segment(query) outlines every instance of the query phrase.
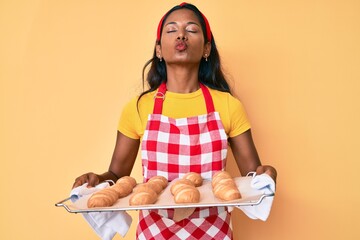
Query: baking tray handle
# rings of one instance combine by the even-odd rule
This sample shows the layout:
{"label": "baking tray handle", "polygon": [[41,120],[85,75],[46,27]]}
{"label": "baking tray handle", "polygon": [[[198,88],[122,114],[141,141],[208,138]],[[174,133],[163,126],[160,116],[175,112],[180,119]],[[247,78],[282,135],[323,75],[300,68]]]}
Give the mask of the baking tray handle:
{"label": "baking tray handle", "polygon": [[68,212],[72,212],[70,208],[65,204],[63,204],[71,199],[71,197],[69,197],[65,199],[61,201],[60,201],[57,203],[55,203],[56,208],[57,207],[64,207]]}

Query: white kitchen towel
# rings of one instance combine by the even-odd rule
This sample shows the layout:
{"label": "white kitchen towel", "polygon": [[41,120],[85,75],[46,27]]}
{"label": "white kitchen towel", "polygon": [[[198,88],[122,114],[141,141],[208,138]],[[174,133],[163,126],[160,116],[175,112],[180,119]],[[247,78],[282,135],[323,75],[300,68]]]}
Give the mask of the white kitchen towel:
{"label": "white kitchen towel", "polygon": [[[244,212],[249,218],[254,219],[259,219],[263,221],[266,221],[270,213],[274,197],[275,196],[270,196],[272,197],[266,197],[262,200],[260,204],[256,205],[248,206],[238,206],[238,208]],[[275,183],[273,179],[267,174],[264,173],[259,175],[254,174],[250,184],[252,188],[263,191],[264,194],[270,194],[275,193]]]}
{"label": "white kitchen towel", "polygon": [[84,183],[84,184],[75,188],[71,190],[70,197],[72,202],[74,202],[80,198],[80,197],[91,194],[102,189],[110,186],[109,182],[103,182],[94,187],[89,188],[87,187],[88,183]]}
{"label": "white kitchen towel", "polygon": [[[127,212],[123,211],[115,211],[111,212],[93,212],[83,213],[82,215],[92,228],[102,240],[110,240],[118,233],[124,237],[128,231],[132,222],[132,218]],[[73,189],[70,194],[71,200],[74,202],[81,197],[93,193],[109,186],[109,182],[105,182],[91,188],[87,188],[87,183],[83,184],[83,185]]]}

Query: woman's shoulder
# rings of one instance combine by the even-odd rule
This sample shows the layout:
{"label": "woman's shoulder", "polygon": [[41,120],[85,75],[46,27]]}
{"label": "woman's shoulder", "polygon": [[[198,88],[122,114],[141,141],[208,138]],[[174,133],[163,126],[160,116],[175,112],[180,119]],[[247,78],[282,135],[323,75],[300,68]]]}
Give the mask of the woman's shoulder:
{"label": "woman's shoulder", "polygon": [[226,92],[214,89],[209,88],[211,94],[214,100],[214,101],[218,101],[227,102],[229,104],[239,104],[240,102],[240,100],[234,96],[229,92]]}
{"label": "woman's shoulder", "polygon": [[137,113],[144,114],[148,114],[148,112],[152,110],[154,101],[154,96],[156,92],[157,91],[151,91],[153,92],[148,92],[144,94],[138,94],[130,99],[125,105],[123,111],[128,112],[126,113],[139,114]]}

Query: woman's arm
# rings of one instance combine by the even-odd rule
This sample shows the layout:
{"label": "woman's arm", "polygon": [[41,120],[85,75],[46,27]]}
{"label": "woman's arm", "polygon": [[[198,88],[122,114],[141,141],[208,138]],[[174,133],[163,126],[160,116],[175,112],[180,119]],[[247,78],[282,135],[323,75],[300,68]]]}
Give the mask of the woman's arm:
{"label": "woman's arm", "polygon": [[258,174],[266,173],[272,177],[276,182],[277,173],[275,169],[271,166],[267,165],[263,166],[258,155],[255,145],[252,138],[251,130],[249,130],[235,137],[229,138],[229,142],[235,159],[240,171],[243,176],[250,172],[255,172]]}
{"label": "woman's arm", "polygon": [[90,172],[82,175],[76,178],[74,185],[73,183],[73,188],[79,186],[80,186],[86,182],[88,182],[88,186],[94,186],[103,181],[107,180],[111,180],[115,181],[119,178],[123,176],[130,175],[137,156],[140,142],[140,140],[133,139],[128,137],[124,135],[118,131],[117,134],[117,138],[115,147],[110,165],[108,171],[100,175]]}

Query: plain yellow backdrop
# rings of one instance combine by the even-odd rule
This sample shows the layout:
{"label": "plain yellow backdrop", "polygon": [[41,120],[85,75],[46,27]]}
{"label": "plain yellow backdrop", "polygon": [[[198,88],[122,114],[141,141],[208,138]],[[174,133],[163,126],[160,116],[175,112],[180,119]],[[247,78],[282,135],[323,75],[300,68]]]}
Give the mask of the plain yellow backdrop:
{"label": "plain yellow backdrop", "polygon": [[[1,163],[0,180],[0,239],[32,239],[36,240],[77,239],[99,239],[79,214],[71,214],[53,205],[68,195],[75,177],[89,171],[102,172],[107,169],[114,147],[118,118],[125,103],[142,90],[141,73],[143,65],[152,55],[157,24],[162,15],[179,1],[117,1],[113,0],[99,1],[90,0],[66,1],[9,1],[1,0],[0,5],[0,154]],[[233,213],[234,239],[293,239],[360,239],[359,226],[359,182],[360,156],[359,151],[360,95],[360,2],[356,0],[290,1],[285,0],[231,1],[193,1],[209,19],[223,62],[223,66],[236,95],[244,103],[253,127],[254,139],[263,163],[274,165],[279,171],[277,191],[271,214],[267,222],[251,220],[238,210]],[[125,239],[134,239],[137,212],[131,212],[135,222]],[[131,175],[141,180],[141,168],[139,159]],[[235,175],[239,174],[230,155],[227,168]]]}

